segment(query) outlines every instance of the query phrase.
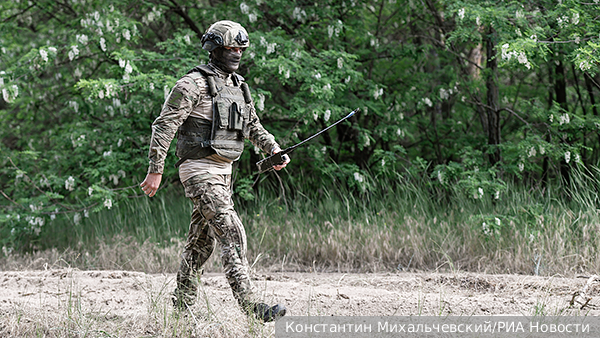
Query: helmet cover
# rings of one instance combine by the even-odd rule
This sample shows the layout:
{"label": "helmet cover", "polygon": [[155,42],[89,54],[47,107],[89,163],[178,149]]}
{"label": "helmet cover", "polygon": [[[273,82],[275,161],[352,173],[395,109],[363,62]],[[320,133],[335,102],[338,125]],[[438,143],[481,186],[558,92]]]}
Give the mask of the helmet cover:
{"label": "helmet cover", "polygon": [[207,29],[201,40],[202,48],[210,52],[219,47],[232,47],[247,48],[249,45],[249,39],[248,34],[244,27],[235,22],[227,20],[223,20],[214,23]]}

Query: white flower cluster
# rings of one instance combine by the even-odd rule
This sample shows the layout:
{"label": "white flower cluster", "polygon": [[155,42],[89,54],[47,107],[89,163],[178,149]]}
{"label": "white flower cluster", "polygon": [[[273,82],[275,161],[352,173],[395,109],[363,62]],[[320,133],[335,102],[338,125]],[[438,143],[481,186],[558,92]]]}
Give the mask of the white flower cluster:
{"label": "white flower cluster", "polygon": [[580,21],[580,16],[578,12],[575,12],[572,17],[571,22],[573,25],[577,25]]}
{"label": "white flower cluster", "polygon": [[126,176],[126,175],[125,171],[121,170],[120,170],[116,173],[118,174],[113,174],[109,175],[108,179],[113,181],[114,186],[119,184],[119,179],[120,177],[125,178]]}
{"label": "white flower cluster", "polygon": [[76,139],[71,136],[71,139],[73,147],[74,148],[78,147],[83,145],[83,143],[85,140],[85,134],[82,134]]}
{"label": "white flower cluster", "polygon": [[141,19],[144,24],[148,24],[154,21],[161,16],[161,12],[155,7],[153,7],[151,11]]}
{"label": "white flower cluster", "polygon": [[290,70],[285,68],[285,66],[280,64],[279,67],[279,74],[283,74],[285,79],[289,79],[290,75]]}
{"label": "white flower cluster", "polygon": [[261,111],[263,111],[265,106],[265,98],[264,94],[260,93],[258,95],[258,100],[256,104],[256,108],[260,110]]}
{"label": "white flower cluster", "polygon": [[[100,47],[105,53],[107,49],[106,43],[106,39],[103,38],[104,34],[103,29],[110,33],[114,32],[116,42],[119,43],[122,37],[129,41],[132,36],[136,34],[137,30],[136,26],[132,26],[133,32],[128,27],[121,30],[116,30],[120,26],[120,22],[119,18],[115,18],[112,23],[110,19],[102,20],[100,14],[97,10],[96,12],[86,14],[86,17],[80,21],[82,27],[94,30],[100,37]],[[157,15],[161,14],[154,7],[152,11],[142,18],[142,22],[147,24],[150,17],[154,20]],[[88,36],[84,34],[75,36],[78,43],[85,45],[89,42]],[[113,9],[111,4],[111,11],[115,10]]]}
{"label": "white flower cluster", "polygon": [[344,62],[343,58],[339,57],[337,60],[337,67],[340,69],[344,68],[343,67],[343,62]]}
{"label": "white flower cluster", "polygon": [[79,50],[77,45],[72,45],[70,50],[68,53],[69,60],[72,61],[79,55]]}
{"label": "white flower cluster", "polygon": [[459,8],[458,15],[458,16],[461,20],[464,19],[465,13],[465,8],[461,8],[460,10]]}
{"label": "white flower cluster", "polygon": [[567,27],[569,24],[570,23],[574,24],[575,25],[579,23],[579,13],[575,12],[572,18],[569,18],[568,14],[557,18],[557,21],[560,27],[563,28]]}
{"label": "white flower cluster", "polygon": [[109,175],[108,179],[113,181],[113,183],[115,186],[119,184],[119,176],[114,174],[110,174],[112,175]]}
{"label": "white flower cluster", "polygon": [[523,19],[525,16],[522,10],[517,10],[515,15],[517,19]]}
{"label": "white flower cluster", "polygon": [[277,43],[268,43],[266,39],[263,37],[261,37],[260,40],[259,44],[264,47],[266,47],[266,54],[270,54],[274,53],[277,46]]}
{"label": "white flower cluster", "polygon": [[170,89],[168,85],[164,85],[163,89],[164,95],[164,99],[165,101],[168,97],[170,93]]}
{"label": "white flower cluster", "polygon": [[354,176],[354,180],[360,183],[362,183],[364,180],[364,176],[359,173],[360,172],[356,172],[352,175]]}
{"label": "white flower cluster", "polygon": [[486,222],[483,222],[482,227],[482,229],[485,235],[488,236],[492,234],[491,230],[489,226]]}
{"label": "white flower cluster", "polygon": [[304,23],[307,16],[305,10],[298,7],[295,7],[293,11],[292,16],[294,19],[303,23]]}
{"label": "white flower cluster", "polygon": [[453,87],[455,88],[443,89],[445,88],[440,88],[439,93],[440,97],[442,100],[446,100],[450,98],[450,96],[456,92],[457,92],[457,86]]}
{"label": "white flower cluster", "polygon": [[425,105],[426,105],[430,107],[434,106],[433,105],[432,101],[428,98],[426,97],[421,100]]}
{"label": "white flower cluster", "polygon": [[124,69],[123,81],[129,81],[130,77],[131,72],[132,74],[133,69],[131,65],[129,60],[127,60],[119,59],[119,66]]}
{"label": "white flower cluster", "polygon": [[[43,218],[39,217],[27,216],[26,219],[27,222],[34,227],[39,225],[40,227],[44,225],[45,222]],[[39,234],[40,230],[39,228],[34,228],[34,230],[36,233],[36,235]]]}
{"label": "white flower cluster", "polygon": [[125,39],[129,41],[131,38],[131,31],[130,33],[129,29],[126,29],[122,31],[122,34]]}
{"label": "white flower cluster", "polygon": [[328,28],[328,34],[329,38],[336,37],[338,37],[340,33],[341,29],[341,20],[340,22],[339,20],[338,25],[328,25],[327,30]]}
{"label": "white flower cluster", "polygon": [[566,114],[562,114],[559,118],[559,124],[561,125],[565,124],[569,124],[570,122],[570,118],[568,113],[564,113]]}
{"label": "white flower cluster", "polygon": [[108,209],[111,209],[112,205],[112,200],[110,199],[105,199],[104,204],[103,202],[104,206]]}
{"label": "white flower cluster", "polygon": [[483,198],[484,194],[484,191],[480,186],[475,193],[474,191],[474,199],[479,199]]}
{"label": "white flower cluster", "polygon": [[565,161],[567,163],[569,163],[571,159],[571,153],[570,151],[566,151],[564,155]]}
{"label": "white flower cluster", "polygon": [[48,62],[48,52],[44,49],[40,49],[39,52],[41,57],[44,62]]}
{"label": "white flower cluster", "polygon": [[[6,87],[2,89],[2,93],[4,101],[8,103],[10,103],[14,101],[18,95],[19,93],[19,89],[17,85],[13,85],[9,88],[13,90],[10,90]],[[1,82],[0,85],[2,84]]]}
{"label": "white flower cluster", "polygon": [[87,35],[83,34],[79,34],[77,35],[76,36],[76,40],[81,44],[85,45],[87,44],[89,40]]}
{"label": "white flower cluster", "polygon": [[72,176],[68,176],[70,177],[66,180],[65,181],[65,189],[71,191],[73,191],[75,186],[75,181],[73,177]]}
{"label": "white flower cluster", "polygon": [[502,45],[502,52],[501,56],[503,60],[510,61],[512,57],[516,57],[518,61],[521,64],[525,64],[526,68],[531,69],[532,65],[531,64],[528,60],[527,55],[522,51],[518,53],[515,51],[507,51],[510,47],[509,43]]}
{"label": "white flower cluster", "polygon": [[325,122],[327,122],[330,118],[331,114],[331,110],[326,110],[324,114],[324,118],[323,116]]}
{"label": "white flower cluster", "polygon": [[77,112],[78,114],[78,110],[79,106],[77,102],[75,101],[69,101],[68,104],[68,106],[74,110],[76,114]]}
{"label": "white flower cluster", "polygon": [[250,11],[250,7],[244,2],[243,1],[240,5],[240,9],[243,15],[248,15]]}
{"label": "white flower cluster", "polygon": [[98,96],[100,99],[109,98],[114,95],[115,95],[113,83],[105,83],[104,88],[99,90],[98,95]]}
{"label": "white flower cluster", "polygon": [[248,5],[244,2],[243,1],[240,5],[240,9],[243,15],[248,15],[248,17],[250,22],[256,22],[257,20],[257,15],[255,12],[251,12],[251,9],[249,5]]}
{"label": "white flower cluster", "polygon": [[382,88],[378,88],[378,86],[376,86],[373,95],[374,99],[376,100],[384,94],[384,89]]}
{"label": "white flower cluster", "polygon": [[[587,60],[583,60],[579,62],[579,66],[580,70],[584,72],[588,71],[592,67],[591,63]],[[578,59],[580,55],[577,55],[577,57]]]}

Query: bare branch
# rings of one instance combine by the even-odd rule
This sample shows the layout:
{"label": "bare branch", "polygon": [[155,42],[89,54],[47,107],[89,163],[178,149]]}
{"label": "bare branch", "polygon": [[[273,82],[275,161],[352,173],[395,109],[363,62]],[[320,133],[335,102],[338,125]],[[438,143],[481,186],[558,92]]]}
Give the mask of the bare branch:
{"label": "bare branch", "polygon": [[32,8],[36,6],[35,4],[32,4],[26,8],[21,12],[13,15],[3,20],[3,22],[7,22],[18,16],[22,15],[28,11]]}

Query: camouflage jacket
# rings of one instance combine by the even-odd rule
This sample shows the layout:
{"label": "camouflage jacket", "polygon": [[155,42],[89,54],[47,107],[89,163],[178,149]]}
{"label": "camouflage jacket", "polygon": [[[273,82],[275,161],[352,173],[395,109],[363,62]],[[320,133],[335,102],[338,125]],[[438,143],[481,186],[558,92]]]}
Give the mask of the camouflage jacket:
{"label": "camouflage jacket", "polygon": [[[190,115],[212,118],[212,100],[209,94],[207,80],[203,77],[199,77],[195,84],[192,78],[184,76],[174,86],[162,107],[161,113],[152,124],[152,134],[149,151],[149,173],[164,173],[164,163],[170,144],[179,128]],[[273,136],[261,124],[253,104],[252,105],[249,122],[249,134],[248,139],[257,147],[269,154],[275,146],[279,147]],[[217,73],[224,78],[229,78],[226,85],[234,85],[229,76],[209,64],[211,68],[216,69]]]}

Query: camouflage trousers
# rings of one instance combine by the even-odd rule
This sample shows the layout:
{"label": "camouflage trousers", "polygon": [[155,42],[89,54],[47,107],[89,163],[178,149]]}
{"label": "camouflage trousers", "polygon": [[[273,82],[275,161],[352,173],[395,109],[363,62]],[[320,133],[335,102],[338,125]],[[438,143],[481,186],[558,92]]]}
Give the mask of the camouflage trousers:
{"label": "camouflage trousers", "polygon": [[222,262],[227,279],[232,289],[233,294],[244,310],[248,309],[253,302],[253,294],[249,274],[249,266],[247,260],[247,241],[244,227],[234,208],[230,187],[231,181],[231,175],[223,175],[205,174],[192,177],[183,183],[187,197],[190,197],[194,205],[187,239],[177,277],[177,285],[174,294],[180,304],[192,305],[197,297],[198,279],[202,273],[202,267],[211,255],[216,243],[220,246]]}

